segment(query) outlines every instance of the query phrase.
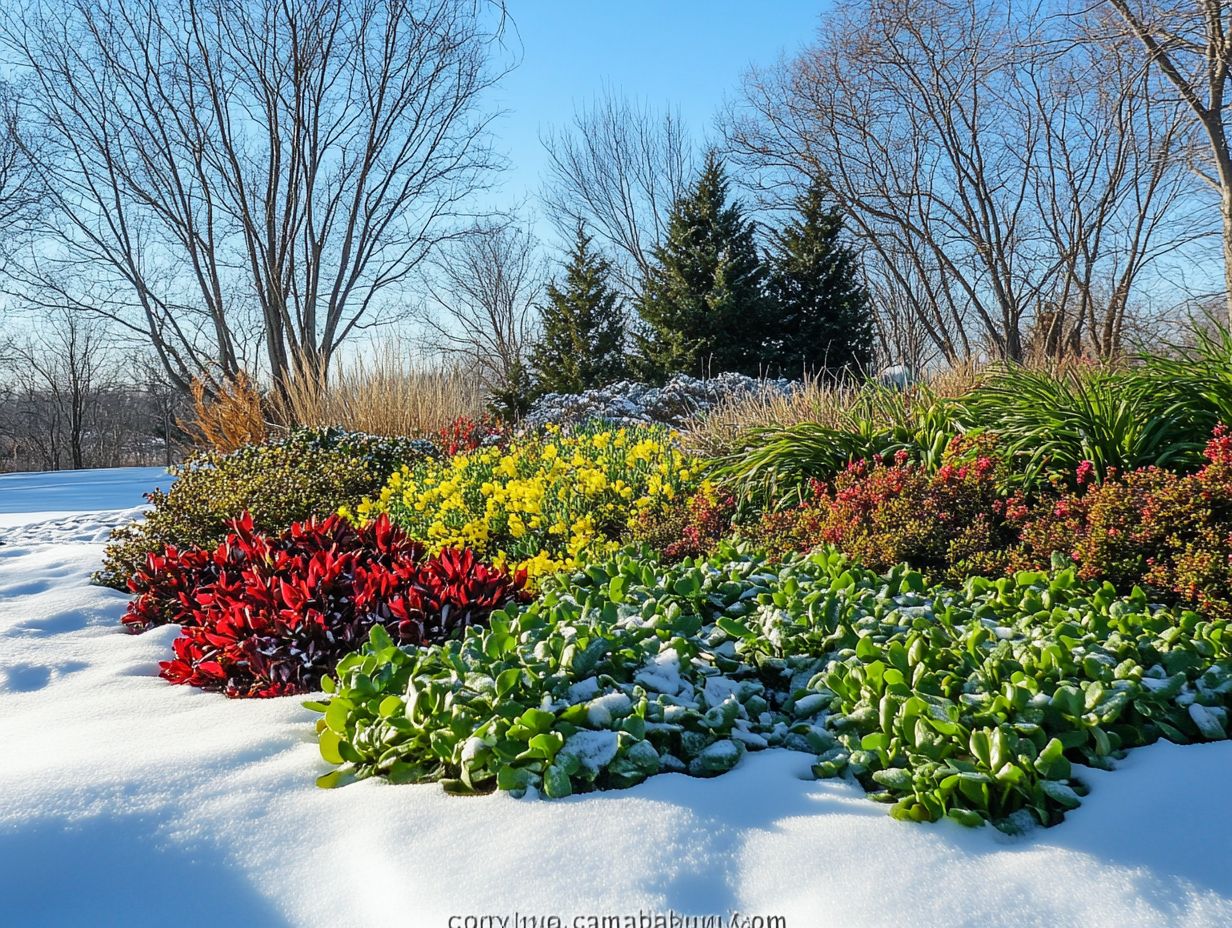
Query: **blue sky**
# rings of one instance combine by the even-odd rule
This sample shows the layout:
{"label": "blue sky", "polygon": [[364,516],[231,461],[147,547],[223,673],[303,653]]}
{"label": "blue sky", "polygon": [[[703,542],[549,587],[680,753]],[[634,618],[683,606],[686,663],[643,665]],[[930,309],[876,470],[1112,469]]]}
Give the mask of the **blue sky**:
{"label": "blue sky", "polygon": [[790,53],[812,38],[820,15],[830,4],[821,0],[507,0],[521,40],[522,62],[493,93],[493,100],[509,113],[494,127],[498,143],[512,162],[502,190],[511,203],[538,192],[544,159],[539,137],[542,129],[569,121],[577,104],[587,102],[606,86],[653,104],[678,106],[688,127],[701,138],[712,132],[713,117],[725,99],[737,90],[741,76],[750,64],[770,64],[783,52]]}

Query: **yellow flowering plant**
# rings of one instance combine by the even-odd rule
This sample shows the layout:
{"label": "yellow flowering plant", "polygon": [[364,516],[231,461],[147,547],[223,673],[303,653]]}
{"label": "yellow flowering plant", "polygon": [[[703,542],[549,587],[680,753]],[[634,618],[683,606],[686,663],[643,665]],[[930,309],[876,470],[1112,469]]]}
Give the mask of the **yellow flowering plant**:
{"label": "yellow flowering plant", "polygon": [[540,576],[576,566],[582,558],[606,555],[620,547],[641,519],[669,510],[676,501],[693,493],[701,483],[701,462],[680,450],[675,434],[662,427],[612,427],[593,423],[566,434],[551,426],[544,434],[516,439],[505,448],[487,447],[459,454],[449,460],[420,462],[396,472],[377,497],[364,500],[349,516],[363,523],[383,513],[434,550],[450,546],[469,547],[499,566],[526,570],[532,585]]}

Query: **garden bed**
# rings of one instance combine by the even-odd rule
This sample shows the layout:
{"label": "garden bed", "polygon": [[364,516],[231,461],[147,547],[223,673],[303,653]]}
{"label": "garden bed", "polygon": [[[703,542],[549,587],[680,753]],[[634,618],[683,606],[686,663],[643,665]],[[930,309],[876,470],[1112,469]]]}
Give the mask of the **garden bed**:
{"label": "garden bed", "polygon": [[1232,920],[1232,879],[1226,867],[1232,832],[1232,799],[1219,786],[1232,760],[1232,743],[1178,746],[1164,743],[1132,751],[1115,772],[1079,770],[1092,795],[1059,827],[1010,838],[993,829],[896,823],[851,782],[811,779],[812,755],[777,749],[747,755],[722,777],[701,780],[681,774],[658,775],[631,789],[546,802],[518,801],[503,793],[457,799],[434,785],[392,787],[375,779],[328,792],[314,787],[311,775],[328,771],[310,731],[313,715],[295,698],[237,701],[166,683],[155,674],[176,633],[168,626],[134,638],[118,630],[127,598],[87,583],[102,550],[97,544],[65,543],[0,549],[0,736],[11,751],[0,769],[0,888],[14,924],[166,924],[324,925],[360,921],[373,925],[444,925],[450,914],[690,912],[784,914],[791,924],[814,924],[819,911],[834,925],[930,924],[977,925],[1088,924],[1216,926]]}
{"label": "garden bed", "polygon": [[[771,888],[786,902],[767,915],[818,905],[878,923],[904,915],[884,896],[874,918],[828,896],[835,849],[866,865],[860,886],[897,878],[874,850],[934,848],[906,878],[911,892],[934,883],[955,860],[974,873],[996,858],[1071,847],[1066,837],[1117,776],[1144,765],[1163,786],[1177,778],[1181,796],[1157,793],[1135,815],[1168,805],[1170,822],[1117,824],[1127,847],[1145,847],[1175,820],[1196,822],[1210,801],[1199,784],[1207,757],[1226,755],[1232,709],[1232,443],[1222,410],[1174,402],[1141,435],[1136,410],[1104,401],[1121,389],[1146,409],[1141,370],[1034,373],[1008,369],[955,398],[869,386],[845,393],[841,417],[744,432],[717,453],[663,424],[595,421],[538,427],[459,419],[432,439],[392,439],[339,429],[291,430],[255,444],[197,454],[173,470],[144,513],[97,548],[105,518],[23,525],[0,551],[11,572],[13,662],[3,669],[27,768],[74,793],[43,799],[84,821],[127,808],[169,848],[183,833],[220,852],[219,878],[254,861],[282,873],[272,836],[329,847],[329,861],[364,856],[363,869],[398,874],[407,844],[432,854],[443,841],[516,865],[529,911],[572,917],[607,899],[653,912],[758,912]],[[1026,379],[1052,397],[1053,417],[1010,416],[1005,388]],[[1230,902],[1217,878],[1184,897],[1196,924]],[[405,802],[374,827],[372,859],[342,836],[381,804]],[[1125,850],[1098,845],[1070,882],[1116,867]],[[84,611],[72,603],[91,560],[103,555]],[[615,849],[619,895],[594,876]],[[195,798],[199,824],[181,822],[180,794]],[[563,893],[560,874],[577,857],[587,863]],[[479,883],[460,893],[467,903],[495,898]],[[473,866],[459,863],[440,875],[451,886]],[[16,499],[39,483],[9,477]],[[312,923],[316,909],[294,909],[291,923]],[[964,920],[997,923],[990,911],[972,909]],[[48,817],[25,806],[14,822]]]}

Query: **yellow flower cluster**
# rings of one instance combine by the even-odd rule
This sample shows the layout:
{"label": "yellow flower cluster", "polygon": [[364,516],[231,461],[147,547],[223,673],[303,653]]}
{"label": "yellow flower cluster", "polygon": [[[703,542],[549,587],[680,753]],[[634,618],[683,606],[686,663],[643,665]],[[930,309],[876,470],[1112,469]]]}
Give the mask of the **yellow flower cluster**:
{"label": "yellow flower cluster", "polygon": [[481,448],[444,461],[425,461],[394,474],[378,497],[361,502],[353,516],[364,522],[383,512],[434,550],[451,546],[467,546],[498,564],[527,571],[532,584],[542,575],[575,566],[585,556],[606,554],[619,547],[641,514],[665,511],[673,501],[692,493],[698,482],[699,462],[680,451],[672,433],[656,427],[614,428],[592,426],[567,434],[550,428],[545,435],[515,440],[507,449]]}

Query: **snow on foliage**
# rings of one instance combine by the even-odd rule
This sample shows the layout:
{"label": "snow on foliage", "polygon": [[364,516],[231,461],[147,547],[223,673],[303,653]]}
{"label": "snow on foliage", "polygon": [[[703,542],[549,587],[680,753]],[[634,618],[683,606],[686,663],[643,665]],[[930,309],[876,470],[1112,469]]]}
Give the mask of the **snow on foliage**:
{"label": "snow on foliage", "polygon": [[761,380],[734,373],[723,373],[711,378],[701,379],[682,374],[673,375],[662,387],[631,381],[623,381],[579,394],[547,394],[538,400],[523,420],[523,426],[532,428],[554,423],[564,426],[599,420],[621,425],[646,424],[682,425],[693,416],[711,409],[723,400],[754,395],[760,392],[787,394],[799,387],[798,383],[787,379]]}

